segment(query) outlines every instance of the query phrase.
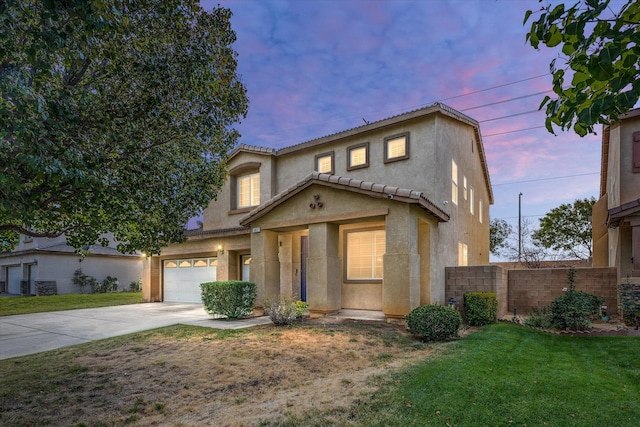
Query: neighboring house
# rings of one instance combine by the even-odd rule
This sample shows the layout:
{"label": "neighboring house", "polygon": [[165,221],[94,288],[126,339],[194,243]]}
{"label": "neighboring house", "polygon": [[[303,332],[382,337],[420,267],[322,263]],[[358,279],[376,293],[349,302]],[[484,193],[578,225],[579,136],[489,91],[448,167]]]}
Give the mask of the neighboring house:
{"label": "neighboring house", "polygon": [[619,121],[603,128],[602,147],[600,199],[593,207],[593,267],[607,266],[618,268],[618,283],[628,280],[640,284],[640,109],[636,109],[620,117]]}
{"label": "neighboring house", "polygon": [[187,242],[164,247],[161,255],[147,258],[142,291],[146,301],[200,302],[199,284],[206,281],[240,279],[255,282],[258,287],[258,305],[266,298],[295,296],[308,302],[312,314],[321,315],[347,309],[381,310],[388,319],[401,318],[418,305],[429,303],[445,304],[445,266],[489,264],[489,207],[493,199],[486,159],[478,122],[442,104],[431,106],[281,149],[240,145],[230,155],[228,177],[217,198],[205,209],[202,229],[187,232]]}
{"label": "neighboring house", "polygon": [[[0,292],[21,295],[35,295],[80,293],[81,289],[72,282],[75,269],[81,269],[84,274],[94,277],[100,282],[108,276],[117,277],[120,284],[120,289],[128,290],[130,282],[141,280],[144,256],[139,255],[128,255],[120,253],[115,249],[115,244],[110,239],[110,245],[106,247],[94,245],[89,248],[89,253],[84,257],[76,253],[73,248],[67,245],[65,237],[61,236],[57,238],[32,238],[21,234],[19,242],[12,251],[0,252]],[[86,293],[91,289],[85,289]]]}

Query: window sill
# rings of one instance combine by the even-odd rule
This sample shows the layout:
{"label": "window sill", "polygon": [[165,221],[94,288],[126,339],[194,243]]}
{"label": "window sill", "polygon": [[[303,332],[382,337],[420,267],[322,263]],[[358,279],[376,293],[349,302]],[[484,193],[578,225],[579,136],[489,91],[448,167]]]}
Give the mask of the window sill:
{"label": "window sill", "polygon": [[258,206],[253,206],[249,207],[236,209],[232,209],[228,211],[229,216],[230,215],[233,215],[247,213],[251,211],[257,207]]}

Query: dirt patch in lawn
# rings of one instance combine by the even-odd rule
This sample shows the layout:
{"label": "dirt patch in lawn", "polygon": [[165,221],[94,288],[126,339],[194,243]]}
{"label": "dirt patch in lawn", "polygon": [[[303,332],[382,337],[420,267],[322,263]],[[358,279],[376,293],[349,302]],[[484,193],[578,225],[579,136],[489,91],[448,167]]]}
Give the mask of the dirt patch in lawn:
{"label": "dirt patch in lawn", "polygon": [[79,426],[146,425],[192,426],[199,425],[234,426],[271,425],[298,417],[310,410],[324,411],[350,407],[356,400],[364,399],[376,389],[378,376],[431,355],[437,346],[423,344],[409,336],[403,328],[385,324],[319,319],[288,327],[264,326],[242,331],[221,331],[204,328],[177,326],[6,361],[0,364],[0,425],[75,425]]}

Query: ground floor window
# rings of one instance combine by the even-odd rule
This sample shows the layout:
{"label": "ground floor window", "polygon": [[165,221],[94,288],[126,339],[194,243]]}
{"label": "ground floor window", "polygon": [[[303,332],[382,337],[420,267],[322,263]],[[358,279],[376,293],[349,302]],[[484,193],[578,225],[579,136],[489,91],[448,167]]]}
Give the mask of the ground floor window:
{"label": "ground floor window", "polygon": [[241,258],[241,280],[246,281],[250,281],[250,271],[251,255],[242,255]]}
{"label": "ground floor window", "polygon": [[376,230],[348,231],[345,236],[346,280],[365,280],[369,281],[374,280],[382,280],[383,276],[383,257],[386,247],[386,233],[384,229],[374,229]]}
{"label": "ground floor window", "polygon": [[459,243],[458,264],[458,266],[467,266],[468,264],[468,248],[467,244],[460,242]]}

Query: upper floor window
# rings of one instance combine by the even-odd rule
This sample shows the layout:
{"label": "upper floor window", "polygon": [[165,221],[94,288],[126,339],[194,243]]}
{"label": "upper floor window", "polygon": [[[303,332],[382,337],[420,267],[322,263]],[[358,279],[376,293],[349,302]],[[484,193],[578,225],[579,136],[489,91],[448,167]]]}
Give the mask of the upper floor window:
{"label": "upper floor window", "polygon": [[474,192],[473,188],[470,188],[469,191],[469,199],[470,205],[469,203],[470,211],[471,215],[474,215]]}
{"label": "upper floor window", "polygon": [[374,230],[352,231],[347,232],[345,237],[346,241],[345,245],[346,263],[346,280],[367,281],[378,281],[383,279],[383,257],[386,247],[386,233],[384,229],[376,229]]}
{"label": "upper floor window", "polygon": [[481,223],[483,223],[483,203],[482,199],[479,199],[479,207],[478,211],[479,221]]}
{"label": "upper floor window", "polygon": [[239,176],[237,180],[238,197],[237,198],[238,202],[237,207],[242,208],[260,205],[260,173],[254,173],[249,175]]}
{"label": "upper floor window", "polygon": [[321,173],[334,174],[334,151],[326,153],[319,154],[315,156],[315,164],[314,166],[316,171]]}
{"label": "upper floor window", "polygon": [[452,192],[451,196],[452,202],[453,203],[457,205],[458,203],[458,169],[457,164],[453,159],[452,161]]}
{"label": "upper floor window", "polygon": [[369,142],[365,143],[354,145],[347,148],[348,158],[347,170],[351,170],[368,167],[369,165]]}
{"label": "upper floor window", "polygon": [[397,135],[391,137],[385,138],[384,143],[384,161],[385,163],[409,158],[409,132]]}
{"label": "upper floor window", "polygon": [[467,200],[468,196],[467,184],[467,180],[466,176],[463,176],[463,196],[464,200]]}

